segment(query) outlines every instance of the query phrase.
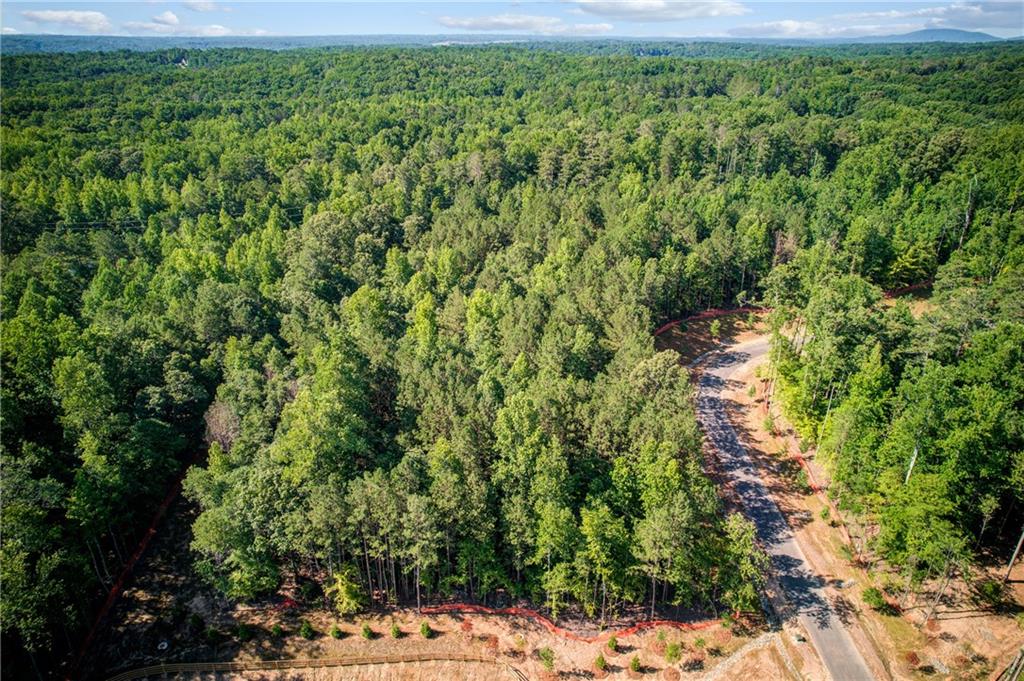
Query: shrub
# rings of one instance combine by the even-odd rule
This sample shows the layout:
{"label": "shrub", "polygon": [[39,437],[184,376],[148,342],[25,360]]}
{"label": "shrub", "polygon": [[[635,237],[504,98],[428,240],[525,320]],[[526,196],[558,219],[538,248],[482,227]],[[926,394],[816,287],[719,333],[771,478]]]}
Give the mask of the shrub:
{"label": "shrub", "polygon": [[640,661],[638,656],[633,656],[631,660],[629,665],[630,669],[634,672],[638,672],[641,670],[641,666]]}
{"label": "shrub", "polygon": [[617,637],[613,635],[607,640],[607,645],[608,649],[614,652],[617,651]]}
{"label": "shrub", "polygon": [[397,639],[401,637],[401,629],[397,623],[393,623],[390,630],[391,636],[392,638]]}
{"label": "shrub", "polygon": [[1019,628],[1024,629],[1024,612],[1020,612],[1015,615],[1015,620]]}
{"label": "shrub", "polygon": [[300,626],[299,630],[299,634],[304,638],[308,640],[312,640],[316,635],[316,631],[308,620],[303,620]]}
{"label": "shrub", "polygon": [[271,633],[272,637],[278,639],[284,636],[284,630],[280,624],[274,624],[271,629]]}
{"label": "shrub", "polygon": [[748,397],[752,399],[756,396],[756,386],[752,385],[748,388],[747,393]]}
{"label": "shrub", "polygon": [[595,659],[594,665],[595,669],[601,671],[605,671],[607,667],[607,663],[602,653]]}
{"label": "shrub", "polygon": [[361,635],[364,639],[369,640],[373,638],[373,632],[371,628],[368,623],[363,623],[361,627]]}
{"label": "shrub", "polygon": [[710,323],[709,328],[709,332],[713,340],[716,342],[718,341],[721,335],[721,324],[720,320],[716,319]]}
{"label": "shrub", "polygon": [[770,415],[764,417],[762,424],[762,428],[768,433],[774,435],[775,433],[775,425],[774,421]]}
{"label": "shrub", "polygon": [[428,639],[433,637],[434,633],[430,626],[428,622],[422,621],[420,628],[420,632],[423,637]]}
{"label": "shrub", "polygon": [[660,642],[664,643],[667,639],[667,635],[665,631],[663,630],[659,630],[657,634],[657,640]]}
{"label": "shrub", "polygon": [[667,645],[665,656],[665,660],[670,664],[676,664],[681,658],[682,649],[680,643],[674,642]]}
{"label": "shrub", "polygon": [[245,643],[253,638],[253,631],[251,626],[241,622],[236,629],[236,636],[239,641]]}
{"label": "shrub", "polygon": [[697,637],[694,642],[694,646],[699,650],[704,648],[706,644],[706,640],[702,637]]}
{"label": "shrub", "polygon": [[825,507],[820,511],[819,516],[821,520],[827,523],[829,522],[831,517],[829,508]]}
{"label": "shrub", "polygon": [[343,617],[358,612],[366,602],[358,582],[358,577],[354,569],[349,566],[333,575],[333,582],[325,589],[326,595],[332,599],[336,612]]}
{"label": "shrub", "polygon": [[218,644],[221,640],[221,632],[214,628],[211,627],[206,629],[204,633],[204,637],[207,643],[213,645]]}
{"label": "shrub", "polygon": [[549,647],[545,647],[538,650],[538,655],[545,669],[550,672],[554,667],[554,652]]}
{"label": "shrub", "polygon": [[988,605],[994,607],[999,605],[1004,601],[1005,595],[1005,588],[1003,583],[998,580],[984,580],[976,586],[976,592],[979,600]]}
{"label": "shrub", "polygon": [[313,601],[318,597],[320,590],[319,586],[314,582],[310,581],[302,584],[300,589],[302,598],[305,601]]}
{"label": "shrub", "polygon": [[806,470],[801,467],[797,473],[795,480],[797,485],[801,492],[806,493],[810,493],[812,489]]}
{"label": "shrub", "polygon": [[335,639],[341,639],[343,634],[342,630],[340,628],[337,624],[334,624],[330,631],[330,636]]}
{"label": "shrub", "polygon": [[888,605],[881,591],[874,587],[870,587],[865,589],[862,595],[863,601],[872,608],[876,610],[883,610]]}

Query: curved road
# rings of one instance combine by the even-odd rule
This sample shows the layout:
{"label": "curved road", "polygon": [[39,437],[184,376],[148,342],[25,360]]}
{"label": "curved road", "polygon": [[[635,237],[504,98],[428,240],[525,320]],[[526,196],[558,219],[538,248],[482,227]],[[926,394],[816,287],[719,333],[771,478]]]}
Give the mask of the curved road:
{"label": "curved road", "polygon": [[831,677],[836,681],[860,681],[873,679],[872,674],[841,620],[829,602],[824,591],[825,580],[814,572],[800,548],[786,520],[763,483],[755,465],[740,442],[727,416],[725,403],[721,395],[733,374],[743,365],[764,356],[768,349],[768,338],[758,338],[697,359],[705,368],[698,381],[697,412],[698,419],[709,441],[717,450],[724,472],[729,476],[749,518],[755,523],[762,545],[771,557],[774,568],[786,597],[798,620],[804,627]]}

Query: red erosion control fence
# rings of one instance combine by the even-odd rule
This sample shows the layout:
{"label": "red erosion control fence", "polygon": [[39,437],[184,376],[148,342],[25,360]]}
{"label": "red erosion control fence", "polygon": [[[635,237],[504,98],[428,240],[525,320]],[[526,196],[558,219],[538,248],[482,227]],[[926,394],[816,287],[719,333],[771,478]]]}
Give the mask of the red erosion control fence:
{"label": "red erosion control fence", "polygon": [[623,637],[635,634],[644,630],[661,627],[667,627],[690,631],[705,629],[722,624],[722,620],[708,620],[692,623],[669,620],[652,620],[639,622],[631,626],[617,630],[607,630],[593,636],[586,636],[561,628],[544,615],[534,610],[516,607],[496,609],[472,604],[453,603],[437,606],[421,608],[424,614],[455,614],[468,613],[481,615],[514,616],[535,620],[551,633],[573,641],[588,643],[600,642],[606,640],[612,636]]}
{"label": "red erosion control fence", "polygon": [[344,658],[277,660],[260,660],[221,662],[177,663],[166,663],[127,671],[109,678],[108,681],[131,681],[153,676],[164,676],[182,674],[194,674],[203,675],[211,673],[217,678],[220,672],[232,672],[329,668],[408,663],[437,662],[462,662],[492,665],[507,669],[514,678],[520,681],[526,681],[526,677],[517,669],[506,663],[485,656],[452,653],[448,654],[398,654],[367,656],[356,656]]}
{"label": "red erosion control fence", "polygon": [[104,620],[123,590],[128,581],[135,566],[156,534],[158,525],[168,509],[180,492],[184,478],[190,466],[186,466],[175,480],[157,509],[150,523],[136,549],[127,561],[108,593],[94,620],[93,624],[82,643],[67,674],[66,679],[70,681],[76,677],[83,661]]}
{"label": "red erosion control fence", "polygon": [[735,308],[724,308],[710,309],[682,319],[669,322],[655,330],[653,335],[658,336],[672,328],[676,327],[683,323],[688,322],[716,318],[732,314],[745,312],[748,313],[753,312],[757,313],[769,311],[770,308],[749,306]]}

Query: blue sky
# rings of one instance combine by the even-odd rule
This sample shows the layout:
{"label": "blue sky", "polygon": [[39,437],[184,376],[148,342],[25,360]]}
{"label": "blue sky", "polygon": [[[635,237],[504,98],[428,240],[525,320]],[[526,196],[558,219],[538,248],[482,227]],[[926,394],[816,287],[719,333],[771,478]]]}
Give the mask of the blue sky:
{"label": "blue sky", "polygon": [[236,2],[216,0],[97,2],[74,0],[63,2],[3,2],[0,6],[0,25],[4,34],[25,33],[222,36],[255,35],[429,34],[515,34],[581,36],[714,36],[812,38],[894,34],[926,28],[954,28],[982,31],[1005,38],[1024,34],[1024,2],[890,0],[886,2],[772,2],[753,0],[560,0],[525,2],[468,1],[458,2],[407,1],[397,2]]}

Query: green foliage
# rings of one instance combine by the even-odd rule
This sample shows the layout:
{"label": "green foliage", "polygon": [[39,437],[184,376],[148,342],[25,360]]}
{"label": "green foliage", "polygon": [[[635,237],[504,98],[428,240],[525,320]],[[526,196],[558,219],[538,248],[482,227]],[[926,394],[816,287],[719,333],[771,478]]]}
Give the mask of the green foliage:
{"label": "green foliage", "polygon": [[392,639],[398,639],[402,637],[402,632],[400,626],[396,623],[391,624],[390,632]]}
{"label": "green foliage", "polygon": [[874,587],[870,587],[865,589],[862,595],[864,602],[875,610],[882,610],[888,605],[881,591]]}
{"label": "green foliage", "polygon": [[538,650],[538,656],[545,670],[550,671],[554,670],[554,664],[555,656],[553,650],[548,647],[544,647]]}
{"label": "green foliage", "polygon": [[308,640],[312,640],[316,635],[316,631],[308,620],[302,620],[299,630],[299,635]]}
{"label": "green foliage", "polygon": [[343,632],[337,624],[333,624],[329,632],[330,636],[335,639],[341,639],[343,636]]}
{"label": "green foliage", "polygon": [[606,644],[608,649],[611,651],[616,652],[618,648],[618,644],[617,637],[613,635],[609,637],[609,638]]}
{"label": "green foliage", "polygon": [[285,635],[285,631],[281,625],[275,622],[271,629],[271,636],[276,639],[280,639]]}
{"label": "green foliage", "polygon": [[360,630],[361,636],[366,640],[370,640],[374,637],[374,633],[368,623],[363,623]]}
{"label": "green foliage", "polygon": [[630,670],[634,672],[640,672],[642,667],[640,661],[639,656],[634,655],[630,660],[629,665]]}
{"label": "green foliage", "polygon": [[347,566],[334,573],[332,582],[325,591],[331,599],[337,613],[343,617],[358,612],[363,606],[365,602],[361,589],[357,581],[356,572],[353,568]]}
{"label": "green foliage", "polygon": [[678,642],[672,642],[667,645],[665,651],[665,659],[668,664],[675,664],[681,659],[682,647]]}
{"label": "green foliage", "polygon": [[603,654],[599,653],[594,662],[594,666],[596,670],[601,671],[605,671],[608,666]]}
{"label": "green foliage", "polygon": [[798,489],[805,494],[810,494],[813,490],[810,483],[809,477],[805,468],[801,467],[797,471],[794,480]]}
{"label": "green foliage", "polygon": [[1000,580],[992,579],[986,579],[974,585],[974,590],[978,600],[982,603],[989,607],[998,607],[1002,605],[1007,597],[1007,589],[1005,583]]}
{"label": "green foliage", "polygon": [[420,627],[420,633],[423,638],[428,639],[432,638],[434,636],[434,632],[427,621],[422,621]]}
{"label": "green foliage", "polygon": [[733,611],[745,611],[756,610],[759,604],[758,593],[763,584],[771,561],[757,543],[755,526],[741,515],[734,513],[729,516],[726,522],[726,531],[728,538],[727,553],[731,559],[729,565],[733,567],[728,588],[725,597],[726,602]]}
{"label": "green foliage", "polygon": [[249,624],[241,623],[236,628],[236,638],[241,642],[246,642],[252,639],[254,635],[253,629]]}

